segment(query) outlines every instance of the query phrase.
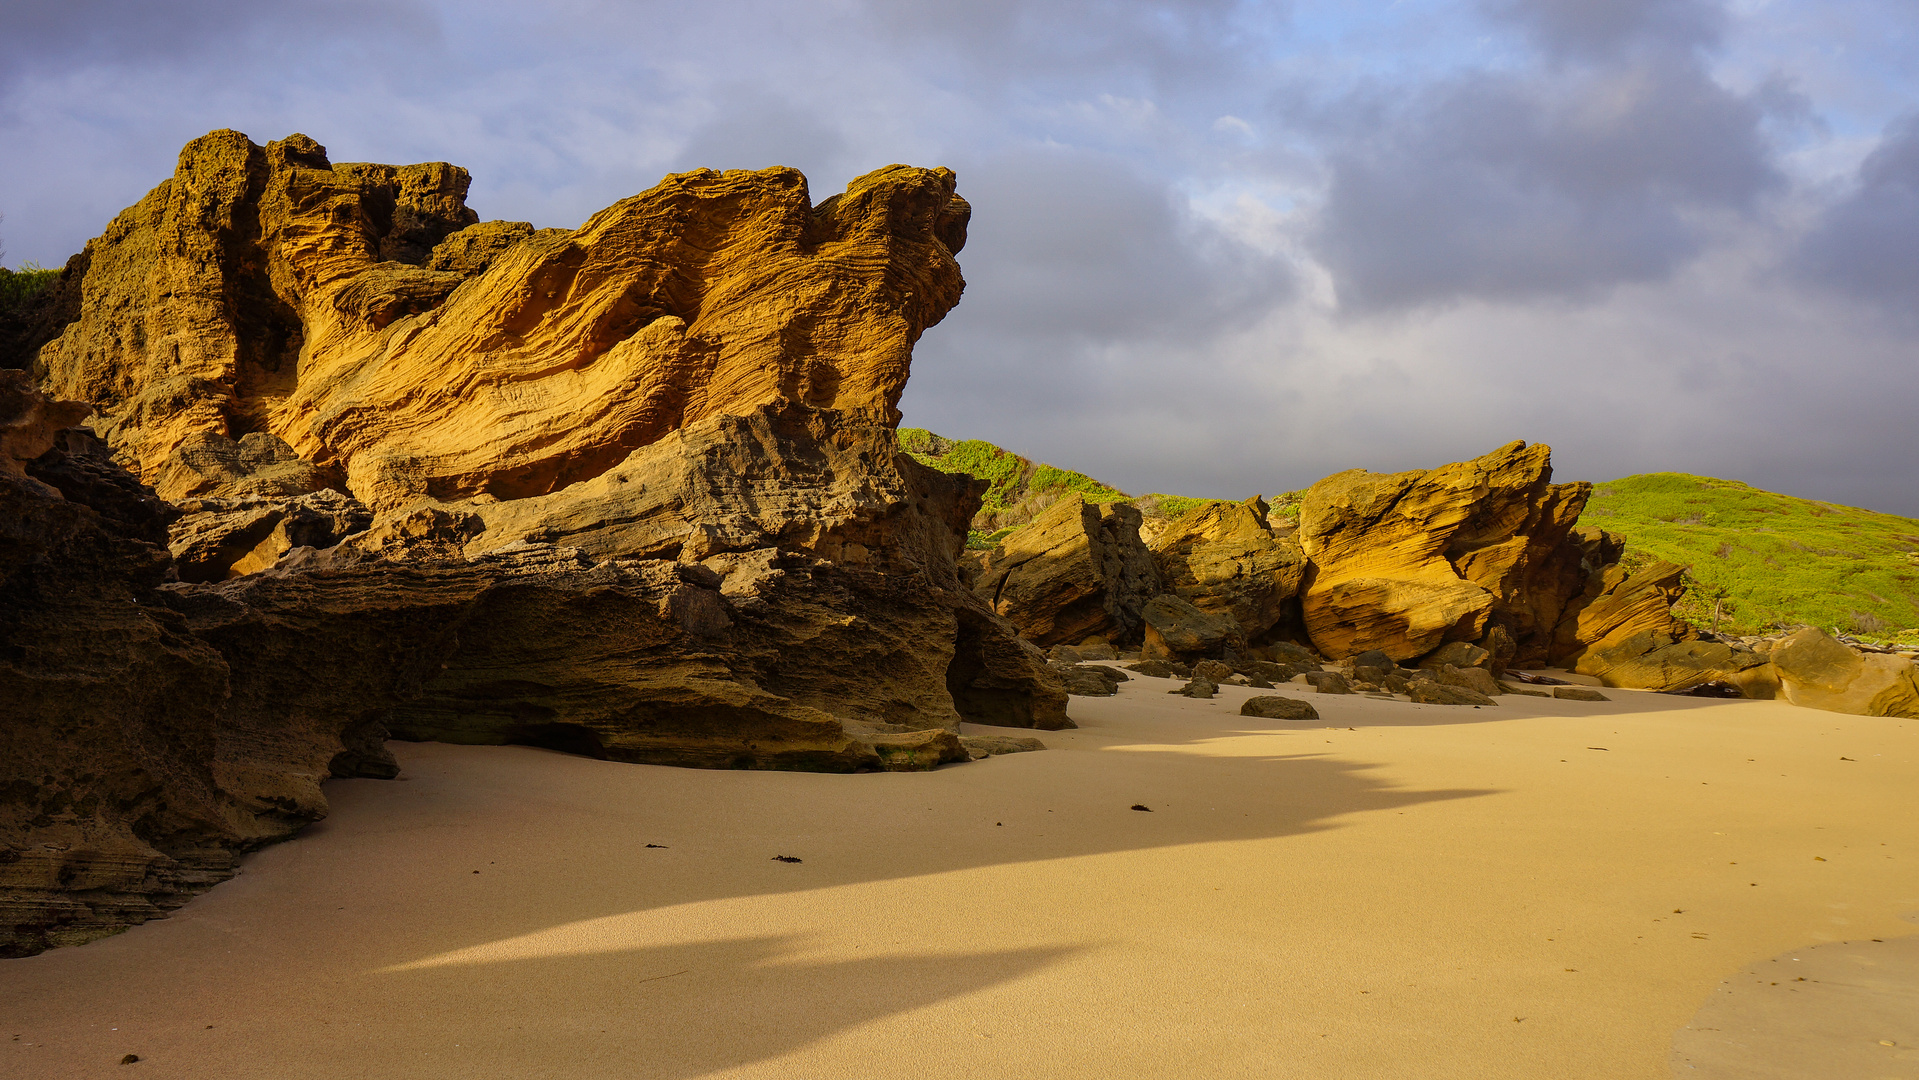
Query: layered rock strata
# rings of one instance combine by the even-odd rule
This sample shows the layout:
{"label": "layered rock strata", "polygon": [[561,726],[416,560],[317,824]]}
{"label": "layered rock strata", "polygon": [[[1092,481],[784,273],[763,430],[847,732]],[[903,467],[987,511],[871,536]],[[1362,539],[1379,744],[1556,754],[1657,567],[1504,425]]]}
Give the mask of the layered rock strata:
{"label": "layered rock strata", "polygon": [[474,221],[457,167],[336,165],[302,135],[261,147],[230,131],[189,144],[175,176],[118,219],[69,270],[74,315],[34,361],[52,399],[13,377],[0,383],[1,720],[12,787],[0,809],[0,950],[14,955],[97,935],[160,913],[230,872],[237,855],[324,815],[323,778],[394,775],[387,737],[536,745],[619,760],[738,768],[917,769],[1040,745],[1035,740],[960,736],[960,721],[1045,729],[1067,727],[1065,682],[1036,648],[960,581],[956,561],[984,484],[925,468],[898,451],[893,425],[914,339],[957,301],[967,212],[948,171],[889,166],[815,207],[794,171],[680,174],[568,231]]}
{"label": "layered rock strata", "polygon": [[1076,494],[1061,498],[979,560],[973,590],[998,614],[1011,620],[1024,637],[1042,646],[1075,644],[1092,637],[1124,642],[1138,639],[1143,603],[1160,590],[1160,575],[1152,557],[1139,538],[1140,512],[1127,503],[1093,504]]}
{"label": "layered rock strata", "polygon": [[1513,442],[1479,458],[1430,470],[1385,475],[1355,470],[1328,477],[1309,489],[1301,502],[1299,541],[1308,563],[1302,596],[1303,618],[1316,649],[1338,659],[1377,649],[1400,661],[1416,658],[1450,641],[1479,641],[1496,625],[1511,642],[1515,662],[1544,658],[1566,601],[1584,585],[1581,551],[1568,537],[1591,490],[1587,483],[1552,485],[1549,447]]}
{"label": "layered rock strata", "polygon": [[1209,502],[1170,523],[1154,537],[1152,551],[1166,590],[1205,613],[1233,619],[1245,641],[1258,642],[1283,622],[1297,624],[1297,598],[1307,564],[1299,543],[1292,538],[1275,536],[1264,500],[1256,497],[1243,503]]}
{"label": "layered rock strata", "polygon": [[963,283],[953,256],[963,243],[969,211],[948,171],[891,166],[855,180],[845,192],[813,206],[803,176],[791,169],[681,173],[596,215],[578,230],[535,230],[517,223],[480,223],[464,202],[469,175],[455,165],[332,164],[321,145],[300,134],[259,147],[237,132],[218,131],[187,144],[175,173],[88,245],[79,317],[38,354],[51,394],[94,404],[96,429],[137,473],[170,499],[223,493],[188,457],[263,431],[316,470],[333,470],[351,494],[376,509],[483,494],[504,499],[551,492],[595,475],[683,424],[784,398],[896,420],[914,341],[958,300]]}

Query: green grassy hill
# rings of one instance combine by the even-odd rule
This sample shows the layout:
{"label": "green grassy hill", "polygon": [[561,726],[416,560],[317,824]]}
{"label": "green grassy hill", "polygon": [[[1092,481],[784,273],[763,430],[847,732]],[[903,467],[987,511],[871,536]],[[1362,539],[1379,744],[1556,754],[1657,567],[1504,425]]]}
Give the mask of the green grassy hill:
{"label": "green grassy hill", "polygon": [[1032,520],[1041,510],[1066,494],[1077,493],[1093,504],[1129,500],[1150,517],[1174,517],[1210,500],[1160,494],[1134,497],[1079,472],[1036,462],[983,440],[949,440],[922,428],[900,428],[898,433],[903,450],[922,463],[948,473],[967,473],[992,483],[973,523],[971,546],[990,548],[1002,537]]}
{"label": "green grassy hill", "polygon": [[1625,536],[1629,559],[1661,559],[1691,566],[1692,588],[1674,611],[1695,624],[1710,629],[1717,603],[1720,631],[1748,635],[1776,626],[1806,623],[1878,640],[1919,638],[1919,520],[1767,492],[1739,482],[1675,473],[1635,475],[1598,485],[1579,523]]}

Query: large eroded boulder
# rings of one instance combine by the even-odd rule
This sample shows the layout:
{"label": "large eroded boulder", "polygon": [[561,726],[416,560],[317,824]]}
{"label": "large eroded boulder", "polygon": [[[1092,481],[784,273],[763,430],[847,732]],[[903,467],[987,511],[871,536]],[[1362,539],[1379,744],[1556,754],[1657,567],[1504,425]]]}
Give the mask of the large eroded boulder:
{"label": "large eroded boulder", "polygon": [[1477,459],[1428,470],[1384,475],[1357,469],[1329,477],[1309,488],[1302,502],[1298,538],[1309,563],[1302,596],[1303,620],[1316,648],[1329,657],[1346,658],[1371,649],[1383,651],[1397,661],[1414,659],[1449,641],[1480,641],[1497,625],[1511,641],[1516,660],[1543,659],[1565,602],[1583,586],[1582,552],[1569,536],[1590,491],[1588,483],[1552,485],[1549,447],[1513,442]]}
{"label": "large eroded boulder", "polygon": [[846,191],[813,206],[804,177],[792,169],[682,173],[597,214],[578,230],[534,230],[516,223],[479,223],[464,202],[469,176],[455,165],[332,164],[321,145],[300,134],[260,147],[236,131],[216,131],[186,145],[176,172],[87,246],[80,316],[38,354],[51,393],[94,405],[96,430],[164,497],[220,496],[218,459],[253,433],[270,433],[315,471],[335,470],[351,494],[376,509],[484,494],[504,499],[546,493],[594,476],[683,424],[784,398],[896,420],[914,341],[958,300],[963,283],[953,255],[963,243],[969,211],[949,170],[890,166],[855,180]]}
{"label": "large eroded boulder", "polygon": [[1919,718],[1919,665],[1897,655],[1862,653],[1812,627],[1806,627],[1775,643],[1769,655],[1770,673],[1777,682],[1780,696],[1796,705],[1858,715]]}
{"label": "large eroded boulder", "polygon": [[1593,575],[1585,591],[1568,604],[1566,617],[1557,630],[1551,655],[1554,662],[1575,672],[1598,677],[1604,685],[1661,691],[1684,690],[1710,681],[1749,687],[1749,696],[1772,697],[1762,671],[1766,657],[1724,643],[1701,640],[1696,630],[1672,614],[1672,604],[1685,592],[1681,579],[1685,567],[1657,561],[1633,573],[1616,563]]}
{"label": "large eroded boulder", "polygon": [[1077,643],[1095,635],[1117,642],[1138,637],[1143,603],[1160,589],[1159,572],[1139,536],[1140,513],[1127,503],[1095,504],[1074,493],[1057,501],[982,557],[973,590],[997,613],[1011,622],[1024,637],[1042,646]]}
{"label": "large eroded boulder", "polygon": [[1290,537],[1276,538],[1268,520],[1266,502],[1256,497],[1243,503],[1217,501],[1204,504],[1169,524],[1157,534],[1151,547],[1166,589],[1204,612],[1234,619],[1246,641],[1255,641],[1287,617],[1289,606],[1294,606],[1306,565],[1299,543]]}

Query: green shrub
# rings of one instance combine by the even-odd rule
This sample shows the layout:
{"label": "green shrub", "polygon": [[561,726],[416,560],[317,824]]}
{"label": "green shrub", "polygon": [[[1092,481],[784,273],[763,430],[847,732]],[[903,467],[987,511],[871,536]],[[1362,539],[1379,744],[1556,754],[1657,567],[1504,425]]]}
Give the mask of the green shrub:
{"label": "green shrub", "polygon": [[17,269],[0,268],[0,311],[13,312],[25,307],[29,302],[52,286],[60,274],[60,270],[41,267],[32,262],[25,262]]}

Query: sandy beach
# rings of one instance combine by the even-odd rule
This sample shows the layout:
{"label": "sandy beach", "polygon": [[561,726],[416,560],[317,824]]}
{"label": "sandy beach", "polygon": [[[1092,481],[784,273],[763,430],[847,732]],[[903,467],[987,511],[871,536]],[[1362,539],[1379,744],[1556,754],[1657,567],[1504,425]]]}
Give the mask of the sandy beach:
{"label": "sandy beach", "polygon": [[1173,682],[1135,677],[1112,699],[1073,698],[1078,730],[1043,734],[1051,749],[914,774],[723,772],[616,764],[531,749],[395,743],[403,778],[330,782],[332,816],[173,915],[100,942],[0,964],[0,1074],[9,1077],[648,1077],[1314,1077],[1432,1078],[1919,1077],[1919,722],[1824,713],[1775,702],[1701,700],[1614,690],[1605,704],[1511,696],[1481,710],[1312,694],[1319,723],[1240,718],[1248,688],[1227,687],[1210,703],[1166,695]]}

